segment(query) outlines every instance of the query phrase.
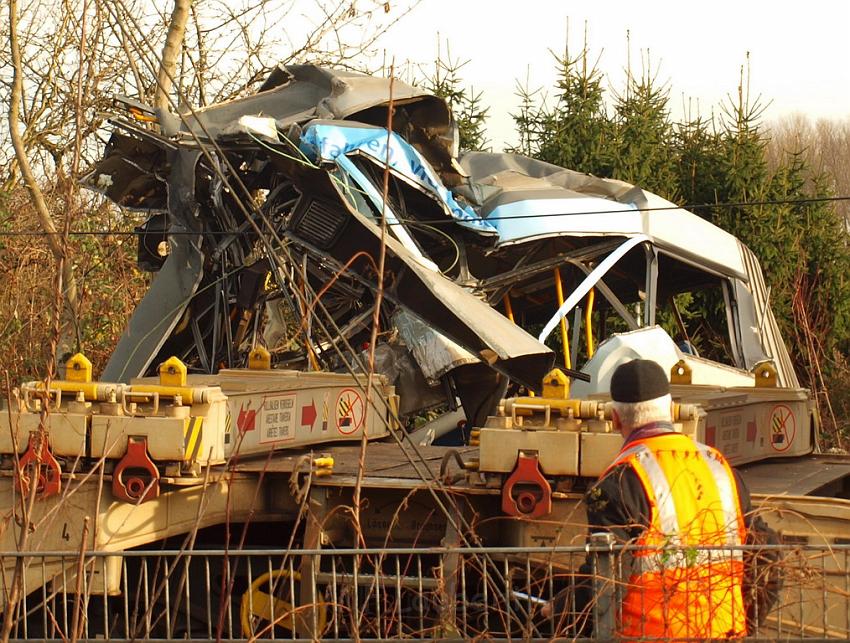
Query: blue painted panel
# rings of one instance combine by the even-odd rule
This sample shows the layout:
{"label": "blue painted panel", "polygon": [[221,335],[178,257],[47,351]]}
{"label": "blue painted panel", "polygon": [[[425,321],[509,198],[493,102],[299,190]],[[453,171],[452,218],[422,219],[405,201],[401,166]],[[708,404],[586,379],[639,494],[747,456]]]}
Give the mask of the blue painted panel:
{"label": "blue painted panel", "polygon": [[307,126],[301,138],[300,150],[314,162],[335,162],[338,156],[359,153],[370,158],[382,166],[389,160],[390,169],[432,193],[448,213],[461,224],[482,233],[495,234],[495,229],[477,215],[473,208],[459,204],[452,194],[441,182],[430,164],[410,145],[394,132],[389,138],[385,128],[340,125],[325,123],[314,123]]}

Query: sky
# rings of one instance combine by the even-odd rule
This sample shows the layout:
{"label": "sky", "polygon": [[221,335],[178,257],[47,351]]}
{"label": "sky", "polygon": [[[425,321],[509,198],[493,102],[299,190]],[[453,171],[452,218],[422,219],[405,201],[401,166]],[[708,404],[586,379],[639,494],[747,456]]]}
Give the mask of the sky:
{"label": "sky", "polygon": [[648,49],[651,65],[659,80],[670,83],[672,115],[680,117],[687,102],[706,116],[737,89],[741,66],[749,59],[751,95],[769,103],[764,117],[769,120],[796,113],[805,113],[814,119],[850,117],[850,2],[846,0],[811,0],[807,2],[724,0],[701,3],[661,0],[623,1],[526,0],[520,3],[503,0],[423,0],[410,14],[391,29],[378,44],[384,56],[402,70],[407,61],[434,61],[438,40],[444,53],[448,44],[452,60],[467,61],[461,76],[482,96],[489,108],[488,135],[495,150],[516,141],[510,114],[519,104],[515,94],[518,80],[532,88],[552,89],[556,71],[551,49],[561,54],[567,41],[571,52],[581,50],[586,29],[592,58],[599,56],[599,68],[609,76],[612,89],[622,88],[627,60],[627,32],[630,38],[632,72],[639,72]]}

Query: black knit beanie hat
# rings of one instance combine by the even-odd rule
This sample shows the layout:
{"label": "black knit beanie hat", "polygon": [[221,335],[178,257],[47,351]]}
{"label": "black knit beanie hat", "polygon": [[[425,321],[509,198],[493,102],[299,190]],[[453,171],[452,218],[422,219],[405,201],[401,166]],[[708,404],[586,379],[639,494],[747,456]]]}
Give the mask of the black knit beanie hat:
{"label": "black knit beanie hat", "polygon": [[611,397],[615,402],[635,403],[662,397],[670,392],[668,377],[660,365],[650,360],[636,359],[620,365],[615,370],[611,379]]}

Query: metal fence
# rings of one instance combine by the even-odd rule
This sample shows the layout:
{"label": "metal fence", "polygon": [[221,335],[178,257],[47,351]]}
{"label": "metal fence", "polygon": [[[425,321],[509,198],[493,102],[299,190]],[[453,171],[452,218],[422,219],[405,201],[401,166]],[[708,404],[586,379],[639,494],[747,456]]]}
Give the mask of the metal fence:
{"label": "metal fence", "polygon": [[[11,639],[80,640],[241,640],[257,638],[325,640],[472,639],[548,640],[555,637],[608,639],[616,634],[618,608],[627,589],[633,551],[598,540],[587,547],[533,548],[424,548],[218,551],[43,552],[36,554],[1,553],[4,606],[9,606],[16,577],[20,580],[20,596],[9,611],[13,618]],[[759,549],[784,581],[779,599],[769,614],[757,615],[762,623],[750,633],[759,638],[808,639],[850,639],[850,546],[779,545]],[[729,557],[729,550],[671,550],[663,554],[691,561]],[[544,617],[542,605],[556,596],[559,609]],[[736,548],[735,558],[754,555],[752,548]]]}

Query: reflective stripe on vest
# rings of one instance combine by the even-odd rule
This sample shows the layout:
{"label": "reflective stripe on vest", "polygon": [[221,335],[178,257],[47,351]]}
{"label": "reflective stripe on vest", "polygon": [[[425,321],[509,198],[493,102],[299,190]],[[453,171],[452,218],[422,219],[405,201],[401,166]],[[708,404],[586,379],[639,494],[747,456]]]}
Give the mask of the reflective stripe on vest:
{"label": "reflective stripe on vest", "polygon": [[661,529],[664,535],[670,539],[669,544],[676,544],[679,540],[679,523],[672,492],[667,479],[652,451],[644,445],[640,444],[634,457],[647,474],[654,495],[655,505]]}
{"label": "reflective stripe on vest", "polygon": [[[652,449],[642,442],[627,446],[617,457],[611,467],[630,462],[642,480],[649,484],[651,495],[649,499],[657,523],[653,526],[661,532],[654,535],[661,537],[662,543],[640,543],[648,547],[635,552],[636,571],[640,573],[690,567],[742,559],[742,552],[738,550],[718,548],[699,548],[700,543],[683,544],[679,520],[670,483]],[[688,440],[690,448],[697,451],[706,465],[716,486],[722,512],[725,544],[731,547],[741,545],[743,525],[738,508],[737,491],[730,471],[713,448]]]}
{"label": "reflective stripe on vest", "polygon": [[746,533],[734,476],[730,467],[719,453],[680,434],[666,434],[638,440],[626,446],[611,466],[626,464],[636,473],[647,497],[650,510],[650,521],[637,540],[631,559],[633,564],[619,614],[618,636],[626,640],[642,638],[663,640],[714,639],[745,636],[747,632],[743,592],[744,566],[742,552],[735,549],[745,541]]}
{"label": "reflective stripe on vest", "polygon": [[718,488],[724,514],[727,534],[727,545],[741,545],[740,533],[743,526],[740,524],[741,518],[737,501],[737,490],[733,488],[733,481],[731,477],[731,473],[719,458],[717,452],[712,448],[700,443],[695,443],[712,473]]}

